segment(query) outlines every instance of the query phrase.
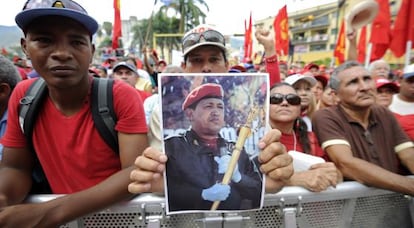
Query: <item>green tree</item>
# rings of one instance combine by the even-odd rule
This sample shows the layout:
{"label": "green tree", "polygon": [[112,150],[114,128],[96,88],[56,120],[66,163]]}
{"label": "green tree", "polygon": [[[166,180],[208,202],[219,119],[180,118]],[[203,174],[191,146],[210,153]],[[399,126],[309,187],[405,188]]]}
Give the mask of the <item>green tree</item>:
{"label": "green tree", "polygon": [[207,4],[204,0],[171,0],[171,3],[168,5],[164,5],[159,9],[166,14],[168,9],[173,9],[180,19],[178,31],[180,33],[184,33],[188,29],[196,26],[197,25],[205,23],[206,13],[198,6],[204,6],[207,12],[210,10]]}

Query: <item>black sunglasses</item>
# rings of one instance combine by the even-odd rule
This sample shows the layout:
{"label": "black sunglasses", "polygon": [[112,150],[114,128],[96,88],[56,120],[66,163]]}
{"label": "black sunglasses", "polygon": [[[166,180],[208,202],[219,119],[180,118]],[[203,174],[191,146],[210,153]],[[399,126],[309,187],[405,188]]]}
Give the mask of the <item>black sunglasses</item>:
{"label": "black sunglasses", "polygon": [[183,49],[184,50],[200,42],[201,37],[205,38],[204,39],[204,42],[214,42],[219,43],[225,45],[225,40],[224,36],[220,33],[214,30],[207,30],[201,33],[192,33],[184,37],[182,41]]}
{"label": "black sunglasses", "polygon": [[291,105],[300,105],[301,101],[301,99],[298,95],[294,94],[289,94],[283,95],[285,94],[275,93],[277,94],[272,94],[270,97],[270,104],[280,104],[285,100]]}

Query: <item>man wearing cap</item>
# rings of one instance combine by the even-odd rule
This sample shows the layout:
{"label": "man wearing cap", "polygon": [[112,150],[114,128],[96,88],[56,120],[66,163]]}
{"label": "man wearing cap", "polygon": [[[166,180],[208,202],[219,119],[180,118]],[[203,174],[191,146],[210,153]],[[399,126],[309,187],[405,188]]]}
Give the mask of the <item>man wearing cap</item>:
{"label": "man wearing cap", "polygon": [[394,95],[391,105],[389,106],[390,110],[394,113],[397,119],[404,130],[409,136],[414,141],[414,63],[404,68],[404,72],[402,76],[398,80],[400,87],[399,93]]}
{"label": "man wearing cap", "polygon": [[399,87],[396,83],[392,82],[387,79],[383,78],[377,78],[375,81],[377,90],[376,99],[376,103],[385,107],[389,107],[389,106],[392,102],[394,94],[398,93],[399,89]]}
{"label": "man wearing cap", "polygon": [[[101,137],[92,120],[91,105],[91,91],[93,79],[88,71],[95,49],[91,38],[98,28],[97,22],[79,5],[71,0],[51,1],[29,0],[15,19],[18,26],[22,29],[24,36],[21,40],[22,48],[27,57],[31,59],[34,69],[45,80],[47,92],[38,111],[31,136],[31,144],[27,140],[19,125],[19,102],[36,79],[25,80],[17,84],[9,100],[9,116],[6,132],[1,142],[4,146],[3,157],[0,167],[0,227],[58,227],[75,219],[106,208],[113,204],[134,197],[127,190],[131,170],[134,160],[148,145],[146,134],[147,130],[142,103],[129,101],[140,100],[139,96],[131,86],[116,80],[113,85],[114,111],[118,119],[115,128],[118,133],[119,154],[112,150]],[[43,193],[65,194],[50,201],[32,204],[21,204],[39,178],[32,178],[32,170],[35,164],[35,157],[37,157],[51,189]],[[29,149],[32,144],[34,150]]]}
{"label": "man wearing cap", "polygon": [[359,63],[355,61],[347,61],[335,69],[331,76],[329,85],[336,93],[340,103],[335,106],[322,109],[316,112],[313,119],[314,130],[322,147],[347,180],[354,180],[366,185],[406,194],[414,195],[414,179],[404,176],[414,173],[414,144],[401,128],[393,114],[387,108],[375,104],[375,82],[369,72]]}
{"label": "man wearing cap", "polygon": [[122,80],[130,85],[135,88],[139,80],[143,81],[145,81],[139,85],[143,85],[142,89],[137,88],[137,92],[138,92],[140,96],[142,101],[143,101],[152,94],[149,92],[153,90],[152,89],[151,82],[139,77],[137,70],[135,66],[129,63],[125,62],[119,62],[114,66],[113,71],[113,77],[116,79]]}
{"label": "man wearing cap", "polygon": [[[206,25],[201,25],[187,32],[182,41],[184,62],[182,63],[182,67],[185,73],[227,73],[229,68],[229,63],[226,55],[225,40],[222,34],[210,26]],[[258,147],[262,150],[257,159],[260,161],[260,171],[266,175],[266,183],[265,187],[267,192],[277,192],[286,184],[286,180],[293,174],[292,158],[286,152],[285,148],[280,142],[280,132],[274,129],[269,131],[259,142]],[[143,152],[143,155],[137,158],[135,163],[136,168],[130,175],[132,182],[129,186],[129,191],[133,193],[148,192],[164,192],[162,175],[168,158],[161,152],[153,148],[149,148]],[[150,140],[160,142],[163,140],[159,121],[159,116],[154,111],[149,124],[150,129],[149,136]]]}
{"label": "man wearing cap", "polygon": [[230,184],[221,184],[226,167],[230,159],[235,143],[229,142],[222,138],[219,133],[224,124],[224,116],[223,89],[219,84],[206,83],[196,88],[190,92],[182,104],[182,108],[190,122],[190,129],[180,136],[173,136],[165,140],[166,155],[168,156],[167,169],[168,198],[170,211],[185,210],[209,210],[214,201],[222,201],[218,209],[223,210],[250,209],[259,207],[262,185],[260,173],[255,170],[252,162],[246,152],[242,149],[238,164],[234,171]]}

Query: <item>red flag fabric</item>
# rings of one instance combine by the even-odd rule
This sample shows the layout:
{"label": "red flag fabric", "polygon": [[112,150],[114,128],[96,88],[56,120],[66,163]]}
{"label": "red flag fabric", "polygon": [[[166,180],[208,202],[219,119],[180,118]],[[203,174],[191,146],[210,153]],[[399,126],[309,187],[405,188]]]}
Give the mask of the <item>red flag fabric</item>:
{"label": "red flag fabric", "polygon": [[389,47],[391,35],[391,17],[390,13],[389,0],[376,0],[379,5],[379,11],[376,17],[372,23],[371,32],[370,43],[372,43],[371,61],[379,59],[383,57],[386,51]]}
{"label": "red flag fabric", "polygon": [[414,42],[414,0],[403,0],[399,11],[394,24],[392,35],[392,39],[390,44],[390,48],[393,53],[396,57],[400,57],[405,54],[406,44],[409,41]]}
{"label": "red flag fabric", "polygon": [[358,56],[357,58],[358,62],[363,63],[365,62],[366,52],[366,45],[367,45],[366,41],[366,37],[367,29],[365,25],[361,30],[359,38],[358,47],[357,46],[358,52]]}
{"label": "red flag fabric", "polygon": [[251,60],[252,50],[253,43],[252,36],[252,14],[250,11],[249,25],[247,26],[245,20],[245,31],[244,50],[244,62],[247,62]]}
{"label": "red flag fabric", "polygon": [[114,0],[114,6],[113,4],[114,10],[114,22],[112,36],[112,49],[115,50],[118,48],[119,48],[119,39],[122,35],[122,28],[120,10],[120,1],[122,0]]}
{"label": "red flag fabric", "polygon": [[275,35],[275,47],[277,54],[281,56],[288,55],[289,47],[288,24],[288,20],[287,7],[285,4],[279,11],[273,22],[273,27]]}
{"label": "red flag fabric", "polygon": [[334,57],[336,57],[336,63],[339,64],[343,63],[345,60],[345,21],[346,20],[342,19],[339,32],[337,39],[336,46],[334,50]]}

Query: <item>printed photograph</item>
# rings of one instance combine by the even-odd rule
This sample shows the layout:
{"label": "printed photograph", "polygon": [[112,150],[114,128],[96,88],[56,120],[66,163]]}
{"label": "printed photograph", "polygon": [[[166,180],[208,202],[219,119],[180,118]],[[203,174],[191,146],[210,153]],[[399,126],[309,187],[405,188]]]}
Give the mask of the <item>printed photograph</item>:
{"label": "printed photograph", "polygon": [[159,74],[160,87],[159,92],[162,104],[162,116],[161,121],[164,139],[163,144],[164,151],[168,156],[165,175],[165,193],[167,201],[167,214],[186,213],[201,211],[233,211],[256,210],[262,208],[264,192],[264,175],[260,174],[257,157],[259,150],[257,145],[259,140],[265,133],[265,126],[267,116],[269,87],[268,74],[252,73],[228,73],[224,74]]}

